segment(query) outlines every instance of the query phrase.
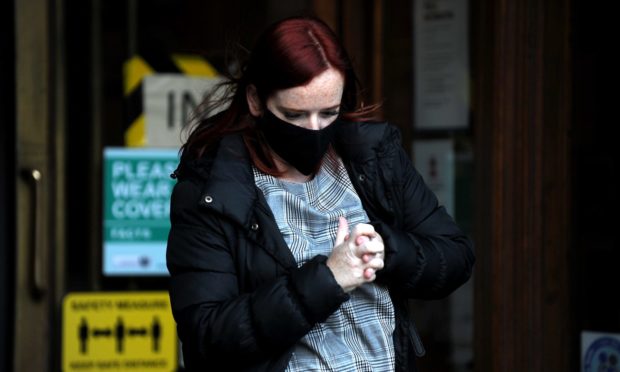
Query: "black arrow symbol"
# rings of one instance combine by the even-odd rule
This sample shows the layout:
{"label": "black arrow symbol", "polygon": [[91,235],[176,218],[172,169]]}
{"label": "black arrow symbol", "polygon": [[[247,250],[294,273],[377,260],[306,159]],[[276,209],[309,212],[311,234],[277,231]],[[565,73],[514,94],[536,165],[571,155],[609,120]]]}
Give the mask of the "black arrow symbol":
{"label": "black arrow symbol", "polygon": [[144,328],[129,328],[128,332],[129,336],[146,336],[147,334],[147,330]]}
{"label": "black arrow symbol", "polygon": [[112,330],[110,329],[95,329],[92,331],[93,337],[110,337],[112,334]]}

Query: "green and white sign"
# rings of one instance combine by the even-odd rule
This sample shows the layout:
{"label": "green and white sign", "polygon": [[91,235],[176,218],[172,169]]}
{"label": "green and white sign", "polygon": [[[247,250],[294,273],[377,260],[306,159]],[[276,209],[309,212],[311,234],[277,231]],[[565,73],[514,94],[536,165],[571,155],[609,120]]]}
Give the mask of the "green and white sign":
{"label": "green and white sign", "polygon": [[105,148],[104,153],[104,216],[103,249],[103,273],[110,276],[141,275],[168,275],[165,259],[166,243],[170,225],[169,217],[171,192],[175,182],[169,175],[176,169],[178,162],[178,151],[173,149],[147,149]]}

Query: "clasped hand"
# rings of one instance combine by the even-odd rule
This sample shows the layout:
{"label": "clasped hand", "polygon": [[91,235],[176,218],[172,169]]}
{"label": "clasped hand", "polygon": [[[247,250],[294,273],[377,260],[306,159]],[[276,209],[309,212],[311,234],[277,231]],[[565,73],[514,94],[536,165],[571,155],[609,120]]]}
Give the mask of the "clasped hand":
{"label": "clasped hand", "polygon": [[375,231],[373,226],[369,224],[358,224],[349,233],[349,227],[346,218],[340,216],[338,229],[335,244],[331,254],[326,263],[331,270],[336,280],[345,292],[349,292],[365,283],[374,281],[376,278],[376,271],[382,269],[384,265],[384,245],[381,236]]}

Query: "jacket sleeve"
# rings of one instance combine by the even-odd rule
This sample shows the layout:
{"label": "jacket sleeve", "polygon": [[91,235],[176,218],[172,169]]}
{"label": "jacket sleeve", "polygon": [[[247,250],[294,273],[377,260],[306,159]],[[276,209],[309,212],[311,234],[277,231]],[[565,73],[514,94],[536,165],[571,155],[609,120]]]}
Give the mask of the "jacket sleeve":
{"label": "jacket sleeve", "polygon": [[389,192],[394,198],[400,215],[399,222],[391,225],[384,222],[372,222],[384,240],[386,252],[384,269],[378,272],[378,281],[386,283],[394,290],[411,298],[436,299],[445,297],[469,279],[475,259],[472,248],[472,242],[459,228],[443,207],[439,205],[434,193],[427,187],[419,173],[415,170],[407,154],[399,143],[396,147],[395,164],[386,165],[385,169],[392,169],[394,181]]}
{"label": "jacket sleeve", "polygon": [[263,358],[268,358],[287,349],[308,332],[315,323],[324,320],[348,298],[336,281],[325,263],[326,257],[319,256],[302,266],[287,272],[280,268],[281,275],[272,274],[272,279],[264,281],[251,291],[241,293],[239,267],[246,266],[246,262],[239,263],[233,246],[241,239],[227,235],[224,226],[230,227],[230,222],[199,206],[200,190],[198,185],[186,180],[179,182],[174,189],[171,202],[171,230],[169,234],[167,252],[167,264],[171,275],[170,293],[173,312],[184,351],[190,358],[199,358],[204,362],[208,361],[226,360],[230,363],[242,361],[246,363]]}

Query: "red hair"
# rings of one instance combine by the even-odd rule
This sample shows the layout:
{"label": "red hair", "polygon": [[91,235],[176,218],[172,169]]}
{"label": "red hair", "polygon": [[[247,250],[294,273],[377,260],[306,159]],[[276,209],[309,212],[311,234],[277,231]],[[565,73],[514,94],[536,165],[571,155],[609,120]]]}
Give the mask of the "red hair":
{"label": "red hair", "polygon": [[183,154],[182,159],[199,158],[213,144],[228,133],[237,132],[241,133],[254,165],[262,171],[272,175],[279,175],[267,143],[260,132],[256,128],[255,120],[250,114],[246,97],[247,86],[253,85],[263,105],[276,91],[305,85],[329,68],[334,68],[344,76],[344,88],[340,111],[343,119],[371,119],[370,114],[377,106],[361,107],[358,103],[359,85],[347,53],[332,30],[321,20],[311,17],[292,17],[273,24],[259,38],[238,78],[232,76],[223,84],[227,89],[226,99],[217,101],[203,101],[201,117],[205,118],[216,109],[228,104],[227,109],[214,117],[200,120],[181,149]]}

